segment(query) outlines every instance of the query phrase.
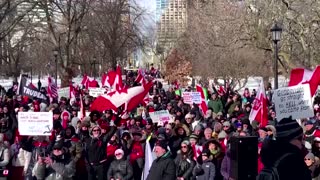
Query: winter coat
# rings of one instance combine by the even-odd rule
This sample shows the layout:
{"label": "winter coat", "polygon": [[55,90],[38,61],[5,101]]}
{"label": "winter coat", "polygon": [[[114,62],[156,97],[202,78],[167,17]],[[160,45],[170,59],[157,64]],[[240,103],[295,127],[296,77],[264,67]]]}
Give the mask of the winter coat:
{"label": "winter coat", "polygon": [[125,180],[129,180],[133,179],[133,170],[131,165],[128,161],[123,159],[119,160],[115,159],[111,164],[108,170],[108,180],[112,178],[117,179]]}
{"label": "winter coat", "polygon": [[193,176],[195,176],[197,180],[214,180],[216,172],[215,171],[215,166],[210,160],[209,158],[202,163],[202,165],[198,164],[195,167],[193,171]]}
{"label": "winter coat", "polygon": [[102,161],[106,160],[106,152],[107,142],[109,141],[116,131],[117,128],[113,126],[112,126],[107,134],[103,136],[103,138],[100,137],[96,138],[92,137],[85,139],[85,146],[86,160],[94,165],[96,164],[100,164]]}
{"label": "winter coat", "polygon": [[223,112],[223,105],[221,100],[217,98],[216,100],[209,100],[208,104],[208,108],[212,108],[214,113]]}
{"label": "winter coat", "polygon": [[173,159],[171,159],[171,154],[169,150],[168,152],[154,160],[152,164],[148,175],[147,180],[176,180],[176,167]]}
{"label": "winter coat", "polygon": [[229,180],[229,179],[231,176],[231,166],[230,151],[227,151],[227,152],[223,159],[221,166],[221,171],[220,169],[221,175],[222,175],[224,180]]}
{"label": "winter coat", "polygon": [[26,172],[30,162],[32,153],[25,150],[18,146],[20,145],[17,144],[12,144],[10,148],[10,153],[12,161],[11,160],[12,166],[17,167],[24,167],[23,171]]}
{"label": "winter coat", "polygon": [[312,179],[313,180],[320,180],[320,168],[318,163],[314,163],[309,167],[308,167],[311,173]]}
{"label": "winter coat", "polygon": [[4,167],[8,166],[10,159],[10,151],[7,145],[7,144],[2,143],[0,146],[0,167]]}
{"label": "winter coat", "polygon": [[175,159],[176,169],[176,173],[177,177],[182,177],[186,180],[191,180],[192,178],[192,173],[194,166],[195,168],[196,163],[193,159],[193,157],[192,150],[191,152],[190,150],[188,155],[183,155],[185,154],[178,153],[176,158]]}
{"label": "winter coat", "polygon": [[285,142],[274,140],[267,140],[269,141],[265,141],[262,147],[261,152],[261,160],[265,167],[265,168],[269,168],[273,166],[278,159],[289,153],[290,154],[280,161],[277,167],[278,175],[279,173],[279,178],[282,180],[296,180],[294,179],[301,180],[311,180],[311,174],[309,170],[304,161],[304,155],[300,149],[296,146],[289,143],[290,142]]}
{"label": "winter coat", "polygon": [[40,164],[37,162],[34,167],[32,172],[37,179],[40,180],[44,179],[45,180],[70,180],[74,179],[72,178],[75,174],[76,170],[75,163],[72,159],[71,156],[68,157],[62,160],[56,161],[54,160],[52,164],[50,165],[44,164],[46,163]]}
{"label": "winter coat", "polygon": [[65,139],[64,142],[64,147],[67,147],[69,151],[73,157],[73,159],[76,163],[82,156],[82,153],[83,149],[82,145],[80,141],[77,137],[73,137],[69,139]]}

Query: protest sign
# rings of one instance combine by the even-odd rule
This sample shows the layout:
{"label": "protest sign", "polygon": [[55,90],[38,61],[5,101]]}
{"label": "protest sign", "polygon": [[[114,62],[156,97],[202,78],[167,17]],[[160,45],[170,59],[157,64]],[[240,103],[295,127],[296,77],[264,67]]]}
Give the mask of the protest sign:
{"label": "protest sign", "polygon": [[20,135],[32,136],[36,136],[40,135],[45,136],[49,136],[51,135],[51,131],[53,127],[53,113],[51,112],[19,112],[18,115],[18,128]]}
{"label": "protest sign", "polygon": [[171,115],[170,115],[168,110],[162,110],[160,111],[151,112],[149,113],[151,120],[152,118],[153,123],[166,122],[170,121]]}
{"label": "protest sign", "polygon": [[70,87],[66,87],[64,88],[59,88],[58,91],[58,96],[59,98],[64,97],[69,98],[70,94]]}
{"label": "protest sign", "polygon": [[289,87],[281,88],[274,91],[273,97],[273,101],[275,105],[276,115],[278,121],[283,120],[281,119],[286,118],[292,116],[292,119],[307,118],[314,116],[314,112],[312,107],[312,103],[310,90],[310,86],[307,84],[302,84],[304,85],[300,85]]}
{"label": "protest sign", "polygon": [[182,95],[184,103],[189,104],[193,104],[193,103],[197,104],[201,104],[201,96],[200,92],[183,92]]}
{"label": "protest sign", "polygon": [[107,91],[103,88],[89,88],[89,95],[93,97],[97,97],[106,93],[104,92]]}

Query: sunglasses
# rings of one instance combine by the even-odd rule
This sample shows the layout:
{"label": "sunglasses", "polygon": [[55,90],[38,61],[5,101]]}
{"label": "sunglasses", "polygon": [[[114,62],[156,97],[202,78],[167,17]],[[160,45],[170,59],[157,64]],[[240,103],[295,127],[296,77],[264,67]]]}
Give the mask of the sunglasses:
{"label": "sunglasses", "polygon": [[116,153],[118,154],[115,154],[115,156],[119,156],[123,154],[120,153]]}
{"label": "sunglasses", "polygon": [[55,148],[52,150],[59,150],[57,151],[63,150],[59,148]]}
{"label": "sunglasses", "polygon": [[228,126],[222,126],[225,127],[230,127]]}
{"label": "sunglasses", "polygon": [[181,148],[187,148],[187,146],[181,146]]}
{"label": "sunglasses", "polygon": [[100,132],[102,130],[96,129],[94,130],[92,131],[94,132]]}

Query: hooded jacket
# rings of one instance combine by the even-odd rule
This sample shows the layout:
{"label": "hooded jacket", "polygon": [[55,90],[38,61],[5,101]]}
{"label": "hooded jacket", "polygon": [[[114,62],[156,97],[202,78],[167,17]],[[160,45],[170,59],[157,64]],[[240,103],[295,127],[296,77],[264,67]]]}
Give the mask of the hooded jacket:
{"label": "hooded jacket", "polygon": [[186,180],[191,180],[192,178],[192,173],[194,166],[195,168],[196,163],[193,159],[193,153],[190,145],[189,147],[189,151],[185,154],[181,153],[183,152],[178,153],[176,158],[175,159],[176,169],[176,173],[177,177],[182,177]]}
{"label": "hooded jacket", "polygon": [[104,138],[101,138],[101,133],[100,136],[95,138],[95,137],[92,136],[92,130],[95,128],[99,128],[100,130],[102,129],[98,126],[94,126],[90,131],[90,138],[87,138],[85,141],[85,146],[86,158],[87,162],[91,164],[96,165],[101,163],[101,161],[106,160],[106,151],[107,143],[111,138],[116,131],[118,129],[114,126],[111,126],[109,132],[102,137]]}

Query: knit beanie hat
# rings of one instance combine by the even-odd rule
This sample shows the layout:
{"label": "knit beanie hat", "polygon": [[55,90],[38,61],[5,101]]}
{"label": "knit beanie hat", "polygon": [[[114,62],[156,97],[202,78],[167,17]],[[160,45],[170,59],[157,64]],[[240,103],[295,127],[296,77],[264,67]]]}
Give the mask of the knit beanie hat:
{"label": "knit beanie hat", "polygon": [[190,145],[190,142],[187,140],[185,140],[180,144],[184,144],[188,146]]}
{"label": "knit beanie hat", "polygon": [[195,134],[191,134],[189,137],[189,139],[194,139],[198,140],[199,136],[198,138],[198,135]]}
{"label": "knit beanie hat", "polygon": [[303,135],[303,131],[302,127],[298,124],[296,120],[293,120],[291,116],[288,118],[283,118],[276,126],[276,133],[277,131],[276,139],[279,140],[286,141],[290,141],[294,139],[302,136]]}
{"label": "knit beanie hat", "polygon": [[158,140],[155,146],[158,146],[166,150],[167,150],[167,141],[163,140],[159,140],[159,142]]}
{"label": "knit beanie hat", "polygon": [[313,153],[308,153],[305,157],[305,159],[310,159],[314,161],[315,159],[315,157]]}

